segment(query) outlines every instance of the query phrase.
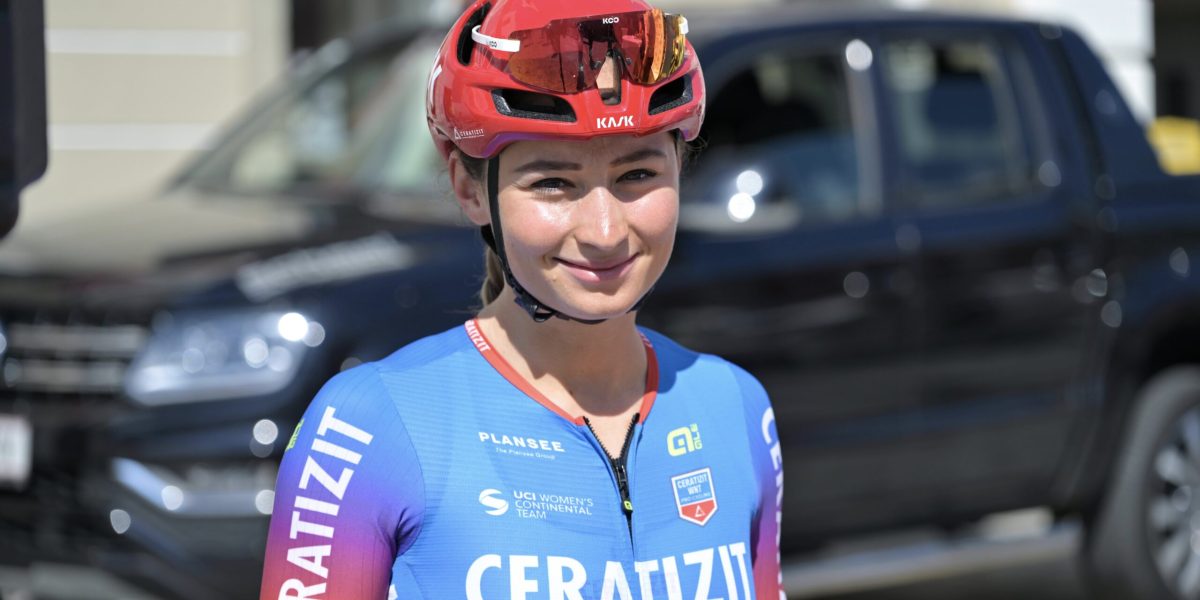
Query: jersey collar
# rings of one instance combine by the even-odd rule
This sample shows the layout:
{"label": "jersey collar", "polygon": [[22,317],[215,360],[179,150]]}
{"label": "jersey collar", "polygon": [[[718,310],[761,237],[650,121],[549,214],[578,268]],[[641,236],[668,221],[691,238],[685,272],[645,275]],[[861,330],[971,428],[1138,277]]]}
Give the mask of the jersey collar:
{"label": "jersey collar", "polygon": [[[515,370],[494,348],[478,326],[476,318],[465,322],[465,330],[473,345],[494,369],[511,384],[547,409],[578,426],[586,426],[582,416],[574,417],[549,400]],[[644,423],[656,398],[658,386],[658,364],[653,346],[647,337],[639,332],[645,350],[647,362],[646,382],[639,411],[639,423]]]}

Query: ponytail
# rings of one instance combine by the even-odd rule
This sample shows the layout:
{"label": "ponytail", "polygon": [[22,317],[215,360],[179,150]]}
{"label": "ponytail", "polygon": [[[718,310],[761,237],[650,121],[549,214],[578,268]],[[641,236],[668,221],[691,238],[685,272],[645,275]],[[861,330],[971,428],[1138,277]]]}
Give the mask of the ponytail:
{"label": "ponytail", "polygon": [[501,262],[497,254],[489,247],[485,247],[484,251],[485,273],[485,278],[480,291],[480,297],[483,305],[486,306],[499,297],[505,285],[505,281]]}

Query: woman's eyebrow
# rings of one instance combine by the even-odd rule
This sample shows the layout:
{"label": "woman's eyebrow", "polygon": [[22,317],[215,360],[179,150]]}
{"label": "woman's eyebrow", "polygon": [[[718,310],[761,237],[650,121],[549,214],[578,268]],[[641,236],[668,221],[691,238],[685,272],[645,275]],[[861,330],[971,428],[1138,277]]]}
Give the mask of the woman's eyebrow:
{"label": "woman's eyebrow", "polygon": [[[517,173],[548,171],[579,171],[584,168],[581,164],[573,162],[545,159],[536,159],[513,169]],[[666,158],[666,154],[662,150],[654,148],[644,148],[614,159],[609,165],[614,167],[638,162],[650,158]]]}
{"label": "woman's eyebrow", "polygon": [[577,171],[582,170],[583,166],[578,163],[541,159],[537,159],[514,169],[515,172],[520,173],[542,171]]}
{"label": "woman's eyebrow", "polygon": [[666,154],[662,150],[655,148],[644,148],[613,160],[610,166],[619,166],[627,164],[634,163],[650,158],[666,158]]}

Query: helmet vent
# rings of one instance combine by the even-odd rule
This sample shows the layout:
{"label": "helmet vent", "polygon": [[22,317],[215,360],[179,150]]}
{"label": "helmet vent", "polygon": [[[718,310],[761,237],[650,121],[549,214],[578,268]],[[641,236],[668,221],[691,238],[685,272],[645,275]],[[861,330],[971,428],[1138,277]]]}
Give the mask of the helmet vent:
{"label": "helmet vent", "polygon": [[466,22],[463,29],[459,34],[457,48],[457,57],[460,63],[465,66],[469,65],[475,44],[472,38],[471,33],[475,26],[481,25],[485,18],[490,8],[490,4],[484,4],[469,17]]}
{"label": "helmet vent", "polygon": [[690,82],[693,74],[689,73],[662,86],[654,92],[649,102],[648,114],[655,115],[690,103],[693,98],[692,83]]}
{"label": "helmet vent", "polygon": [[520,90],[508,89],[496,89],[492,94],[494,104],[498,112],[504,115],[521,118],[573,123],[577,121],[576,115],[570,104],[563,99],[556,96]]}

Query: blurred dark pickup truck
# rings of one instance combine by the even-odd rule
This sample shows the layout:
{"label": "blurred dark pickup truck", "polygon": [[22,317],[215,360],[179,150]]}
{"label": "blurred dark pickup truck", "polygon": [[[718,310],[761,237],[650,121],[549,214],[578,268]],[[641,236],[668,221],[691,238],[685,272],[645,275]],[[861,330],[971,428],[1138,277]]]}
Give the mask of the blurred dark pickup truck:
{"label": "blurred dark pickup truck", "polygon": [[[827,15],[800,7],[688,16],[711,96],[703,150],[686,175],[676,254],[640,321],[698,350],[723,354],[762,378],[775,403],[787,472],[783,544],[792,557],[849,536],[916,526],[961,527],[998,512],[1039,506],[1086,523],[1085,559],[1099,595],[1145,599],[1196,597],[1200,571],[1193,530],[1200,522],[1200,421],[1200,263],[1200,179],[1164,176],[1140,126],[1094,54],[1075,33],[1054,25],[910,13]],[[235,123],[158,197],[99,211],[5,242],[0,251],[3,380],[0,402],[0,563],[18,566],[82,562],[171,598],[254,598],[277,461],[303,408],[330,375],[468,319],[479,280],[482,246],[453,203],[424,121],[424,89],[441,31],[383,30],[323,47]]]}

